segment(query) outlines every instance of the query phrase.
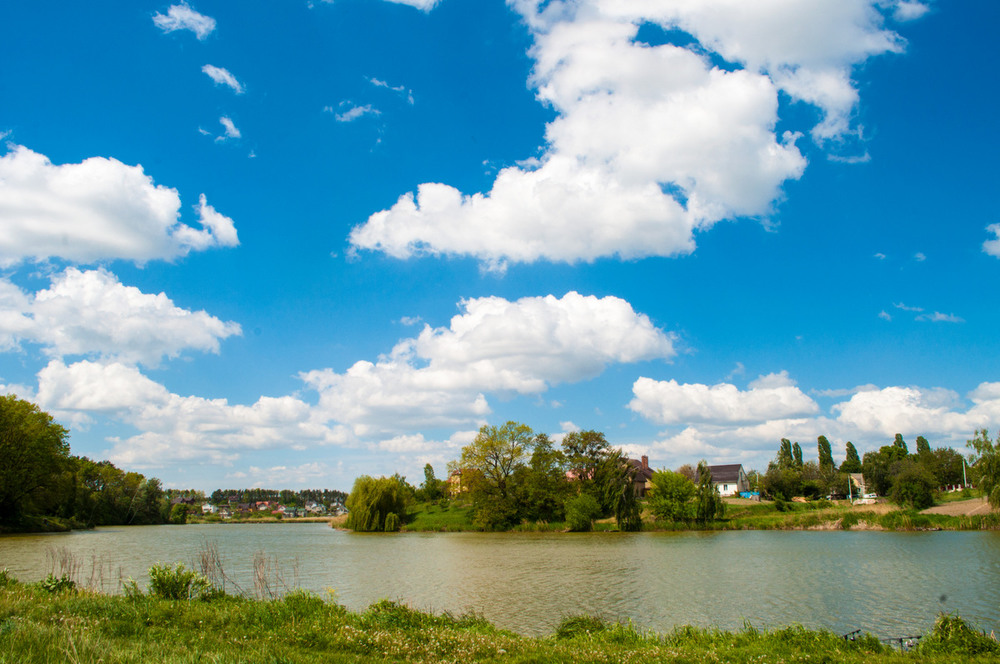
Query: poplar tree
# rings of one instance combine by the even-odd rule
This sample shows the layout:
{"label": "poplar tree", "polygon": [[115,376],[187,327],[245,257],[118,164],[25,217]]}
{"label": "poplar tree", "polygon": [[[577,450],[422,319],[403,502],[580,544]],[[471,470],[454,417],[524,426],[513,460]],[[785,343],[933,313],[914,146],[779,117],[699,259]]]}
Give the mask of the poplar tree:
{"label": "poplar tree", "polygon": [[840,467],[840,472],[849,473],[860,473],[862,470],[862,463],[857,451],[852,442],[848,441],[846,444],[846,456],[845,460]]}
{"label": "poplar tree", "polygon": [[831,445],[827,438],[823,435],[818,436],[818,456],[819,466],[821,470],[835,467],[832,455]]}

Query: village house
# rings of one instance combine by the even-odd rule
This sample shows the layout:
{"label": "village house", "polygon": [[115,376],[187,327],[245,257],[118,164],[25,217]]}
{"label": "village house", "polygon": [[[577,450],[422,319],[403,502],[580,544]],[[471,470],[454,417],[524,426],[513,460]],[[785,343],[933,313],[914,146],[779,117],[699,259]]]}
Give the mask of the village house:
{"label": "village house", "polygon": [[643,455],[640,460],[628,458],[627,461],[633,472],[633,479],[636,496],[640,497],[645,497],[646,493],[651,487],[651,481],[654,471],[649,467],[648,456]]}
{"label": "village house", "polygon": [[711,475],[713,485],[718,488],[720,496],[733,496],[749,490],[749,483],[743,468],[742,464],[726,464],[722,465],[712,465],[708,467]]}

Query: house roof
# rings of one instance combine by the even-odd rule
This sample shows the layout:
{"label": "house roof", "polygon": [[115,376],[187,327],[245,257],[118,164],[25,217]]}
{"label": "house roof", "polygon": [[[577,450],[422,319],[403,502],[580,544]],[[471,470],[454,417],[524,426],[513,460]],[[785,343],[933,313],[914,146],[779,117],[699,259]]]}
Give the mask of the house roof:
{"label": "house roof", "polygon": [[639,460],[629,458],[627,461],[633,468],[635,474],[634,476],[636,481],[649,481],[652,477],[654,470],[645,465],[645,468],[643,462]]}
{"label": "house roof", "polygon": [[739,481],[740,475],[742,468],[742,464],[725,464],[723,465],[713,465],[709,467],[713,483],[735,483]]}

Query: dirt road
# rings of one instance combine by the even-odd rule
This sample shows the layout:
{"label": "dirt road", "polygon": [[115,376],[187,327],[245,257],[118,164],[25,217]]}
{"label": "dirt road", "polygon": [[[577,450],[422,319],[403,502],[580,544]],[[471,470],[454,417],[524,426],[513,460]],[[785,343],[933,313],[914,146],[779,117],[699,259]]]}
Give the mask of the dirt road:
{"label": "dirt road", "polygon": [[953,516],[984,514],[988,513],[991,509],[985,498],[975,498],[967,500],[948,503],[923,510],[921,513],[926,514],[941,514]]}

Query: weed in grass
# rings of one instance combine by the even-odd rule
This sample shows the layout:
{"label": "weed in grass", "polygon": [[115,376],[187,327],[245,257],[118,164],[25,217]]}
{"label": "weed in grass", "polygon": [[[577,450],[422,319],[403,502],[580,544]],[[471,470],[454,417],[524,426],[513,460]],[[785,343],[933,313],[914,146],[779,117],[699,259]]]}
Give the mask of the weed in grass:
{"label": "weed in grass", "polygon": [[939,614],[931,633],[919,643],[918,651],[922,653],[957,654],[968,655],[995,654],[1000,655],[1000,643],[994,635],[987,635],[984,631],[976,630],[960,617],[950,614]]}

